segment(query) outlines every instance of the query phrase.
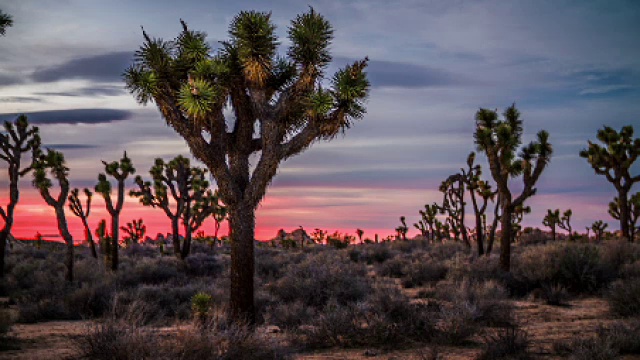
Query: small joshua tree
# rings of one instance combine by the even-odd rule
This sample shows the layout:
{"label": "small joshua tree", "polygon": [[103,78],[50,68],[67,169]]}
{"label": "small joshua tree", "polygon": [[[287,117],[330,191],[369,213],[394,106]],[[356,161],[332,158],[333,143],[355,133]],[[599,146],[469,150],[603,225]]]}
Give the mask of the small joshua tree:
{"label": "small joshua tree", "polygon": [[97,258],[97,253],[95,244],[93,240],[92,234],[89,227],[88,221],[88,217],[90,213],[92,197],[93,193],[89,189],[85,188],[84,191],[86,198],[86,210],[83,206],[79,198],[79,188],[74,188],[68,198],[69,202],[69,207],[73,214],[81,219],[84,227],[86,239],[90,246],[91,253],[94,258]]}
{"label": "small joshua tree", "polygon": [[[110,163],[103,161],[105,168],[105,173],[100,173],[98,177],[98,183],[95,187],[95,191],[103,196],[105,201],[106,207],[111,217],[111,233],[108,239],[112,242],[107,246],[111,252],[106,253],[105,259],[113,271],[117,270],[118,266],[119,228],[119,218],[124,204],[125,186],[125,182],[128,177],[135,173],[135,169],[127,155],[125,151],[120,161],[114,161]],[[117,181],[116,197],[115,205],[111,197],[112,187],[110,181],[107,179],[107,175],[112,177]]]}
{"label": "small joshua tree", "polygon": [[435,226],[438,221],[437,216],[440,211],[440,206],[436,203],[431,204],[433,205],[425,204],[425,210],[419,210],[419,214],[421,215],[421,219],[418,223],[414,223],[414,227],[420,231],[422,235],[426,237],[428,240],[433,241],[436,239],[436,230]]}
{"label": "small joshua tree", "polygon": [[448,221],[456,239],[462,239],[465,245],[470,248],[471,246],[465,224],[465,206],[466,204],[464,199],[465,189],[465,185],[463,175],[459,174],[455,174],[448,177],[440,186],[440,190],[444,195],[443,203],[440,209],[441,213],[445,211],[448,215]]}
{"label": "small joshua tree", "polygon": [[[520,153],[516,157],[516,153],[522,142],[523,129],[520,114],[514,104],[503,112],[504,120],[499,120],[497,110],[481,109],[475,115],[476,127],[474,138],[479,150],[486,154],[492,178],[496,183],[499,196],[501,212],[501,242],[500,265],[503,271],[509,271],[511,260],[511,241],[513,237],[513,224],[512,217],[518,207],[522,207],[527,199],[536,193],[535,184],[551,159],[552,148],[548,141],[549,134],[543,130],[537,133],[537,140],[520,149]],[[510,188],[510,179],[522,175],[523,187],[521,193],[515,197]]]}
{"label": "small joshua tree", "polygon": [[572,227],[571,223],[572,211],[573,210],[569,209],[564,212],[562,216],[559,220],[558,226],[568,232],[569,239],[570,241],[574,240],[574,236]]}
{"label": "small joshua tree", "polygon": [[[218,198],[217,194],[206,193],[210,183],[205,179],[206,170],[196,167],[192,167],[189,159],[182,156],[178,156],[167,163],[162,158],[157,158],[150,171],[153,182],[145,181],[139,176],[134,179],[138,189],[130,191],[130,196],[138,197],[143,205],[161,208],[171,222],[174,252],[178,258],[184,259],[189,255],[191,238],[192,234],[212,212],[214,204],[218,206]],[[184,242],[180,243],[179,230],[180,219],[182,221],[185,233]]]}
{"label": "small joshua tree", "polygon": [[408,228],[406,224],[406,220],[405,216],[401,216],[400,219],[401,225],[396,228],[396,232],[397,236],[398,239],[407,240],[406,236],[408,231]]}
{"label": "small joshua tree", "polygon": [[363,244],[363,237],[364,231],[362,229],[358,228],[356,231],[357,236],[360,243]]}
{"label": "small joshua tree", "polygon": [[311,234],[312,240],[313,238],[314,243],[318,244],[322,244],[326,238],[327,232],[326,230],[321,230],[323,229],[316,228]]}
{"label": "small joshua tree", "polygon": [[[26,116],[20,115],[14,123],[6,121],[4,124],[5,133],[0,133],[0,160],[7,163],[7,172],[9,184],[9,201],[5,209],[0,205],[0,216],[4,222],[4,226],[0,230],[0,277],[4,277],[4,269],[6,249],[6,244],[14,222],[14,212],[19,199],[19,180],[32,170],[36,157],[40,150],[40,145],[39,128],[30,126]],[[23,167],[22,162],[22,156],[27,153],[32,153],[31,160],[27,165]]]}
{"label": "small joshua tree", "polygon": [[476,154],[472,151],[467,158],[467,169],[462,169],[461,178],[469,191],[475,216],[476,228],[476,238],[478,253],[479,257],[486,253],[484,246],[484,240],[486,232],[486,215],[485,215],[489,200],[493,200],[496,192],[491,190],[491,186],[485,181],[481,180],[482,171],[480,164],[474,164]]}
{"label": "small joshua tree", "polygon": [[143,239],[147,229],[144,223],[142,218],[137,220],[135,219],[130,222],[126,223],[126,226],[121,226],[120,229],[126,234],[123,239],[123,242],[128,245],[133,244],[137,244]]}
{"label": "small joshua tree", "polygon": [[543,219],[542,224],[550,228],[551,230],[552,236],[552,240],[555,241],[556,239],[556,227],[561,224],[560,215],[560,210],[558,209],[554,210],[554,211],[548,208],[547,213]]}
{"label": "small joshua tree", "polygon": [[[66,266],[65,281],[73,281],[74,249],[73,239],[69,231],[64,209],[69,191],[69,185],[68,176],[69,170],[66,166],[63,154],[54,150],[47,149],[47,153],[40,155],[34,165],[34,175],[33,184],[39,191],[41,195],[47,204],[54,208],[55,212],[59,231],[66,244],[65,268]],[[53,185],[49,175],[56,179],[60,187],[60,191],[56,199],[51,195],[50,190]]]}
{"label": "small joshua tree", "polygon": [[212,296],[206,293],[200,292],[193,296],[191,300],[192,306],[191,306],[193,315],[197,326],[202,328],[206,327],[211,316],[211,309],[213,304],[213,300]]}
{"label": "small joshua tree", "polygon": [[111,250],[112,240],[107,229],[106,220],[102,219],[99,223],[95,231],[95,234],[98,239],[98,243],[100,244],[100,248],[105,260],[105,265],[110,266],[111,262],[110,253],[111,255]]}
{"label": "small joshua tree", "polygon": [[[640,192],[631,196],[628,201],[628,212],[629,236],[630,241],[633,241],[635,239],[636,229],[636,225],[637,221],[640,216]],[[620,220],[621,216],[621,202],[619,198],[615,197],[613,201],[609,203],[609,208],[608,212],[615,220]]]}
{"label": "small joshua tree", "polygon": [[594,233],[596,241],[604,240],[603,239],[604,232],[608,226],[608,224],[603,222],[602,220],[597,220],[592,224],[591,229]]}
{"label": "small joshua tree", "polygon": [[633,138],[634,130],[632,126],[625,126],[618,132],[609,126],[605,126],[597,132],[597,138],[603,145],[598,144],[588,141],[588,148],[580,151],[580,156],[586,158],[596,174],[605,176],[607,180],[613,184],[618,193],[617,200],[614,200],[616,208],[617,219],[620,223],[621,234],[629,241],[633,241],[631,223],[630,225],[631,211],[629,203],[629,193],[634,183],[640,182],[640,174],[631,176],[631,169],[640,152],[640,138]]}

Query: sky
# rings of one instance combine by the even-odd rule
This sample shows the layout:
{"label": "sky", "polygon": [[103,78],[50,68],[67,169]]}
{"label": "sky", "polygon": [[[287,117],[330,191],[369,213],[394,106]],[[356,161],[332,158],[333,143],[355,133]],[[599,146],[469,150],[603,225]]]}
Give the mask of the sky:
{"label": "sky", "polygon": [[[360,227],[367,237],[391,235],[404,214],[410,226],[420,218],[418,212],[425,204],[441,200],[438,184],[465,165],[467,155],[473,150],[474,113],[481,107],[501,110],[515,102],[524,120],[524,141],[531,141],[540,129],[548,129],[555,154],[537,185],[538,193],[527,202],[533,212],[524,218],[524,225],[539,227],[547,209],[573,209],[573,228],[581,231],[598,218],[607,221],[612,229],[619,228],[607,213],[607,204],[616,195],[613,186],[596,174],[578,153],[604,124],[617,128],[640,121],[640,1],[540,1],[411,1],[366,0],[344,1],[185,1],[0,0],[0,9],[13,16],[14,24],[0,40],[0,120],[12,120],[22,112],[40,127],[44,145],[65,152],[72,187],[94,187],[103,161],[118,160],[126,149],[140,175],[146,178],[155,158],[190,154],[185,142],[167,126],[154,105],[140,106],[125,89],[121,75],[142,42],[141,25],[152,36],[172,40],[181,30],[179,19],[184,19],[192,29],[207,32],[211,44],[227,39],[228,24],[240,10],[271,11],[281,42],[279,52],[285,55],[289,42],[285,35],[292,19],[312,6],[332,23],[335,37],[331,46],[334,61],[327,71],[329,75],[349,62],[369,56],[368,75],[372,85],[365,118],[331,142],[316,143],[304,153],[283,163],[257,212],[257,239],[271,239],[281,227],[290,231],[300,226],[310,231],[315,228],[352,233]],[[57,233],[53,211],[43,202],[28,176],[20,183],[21,193],[13,233],[20,237]],[[120,223],[143,216],[150,235],[170,230],[169,222],[160,209],[144,208],[134,198],[127,198]],[[95,198],[90,219],[92,227],[108,215],[102,202]],[[8,203],[6,165],[0,163],[0,205]],[[82,238],[81,221],[69,213],[67,217],[75,237]],[[213,221],[204,225],[205,232],[213,232]]]}

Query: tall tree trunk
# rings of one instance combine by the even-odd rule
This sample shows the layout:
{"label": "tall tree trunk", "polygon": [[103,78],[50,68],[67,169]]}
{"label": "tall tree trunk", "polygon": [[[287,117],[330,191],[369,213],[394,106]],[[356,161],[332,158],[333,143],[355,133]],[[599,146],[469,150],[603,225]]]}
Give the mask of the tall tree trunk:
{"label": "tall tree trunk", "polygon": [[65,263],[66,272],[65,273],[65,280],[68,282],[72,282],[74,278],[74,244],[72,236],[69,232],[67,223],[64,212],[64,205],[53,207],[56,213],[57,223],[60,235],[62,236],[66,244]]}
{"label": "tall tree trunk", "polygon": [[119,234],[119,213],[113,213],[112,216],[112,227],[111,252],[111,269],[115,272],[118,268],[118,254],[119,240],[118,242]]}
{"label": "tall tree trunk", "polygon": [[255,322],[254,287],[254,241],[255,219],[255,211],[254,207],[243,202],[233,206],[229,206],[229,224],[231,232],[231,272],[230,310],[232,319],[245,320],[252,324]]}
{"label": "tall tree trunk", "polygon": [[9,232],[8,231],[7,227],[5,225],[5,228],[1,231],[0,232],[0,278],[4,277],[5,271],[5,264],[6,248],[6,244],[8,237]]}
{"label": "tall tree trunk", "polygon": [[487,243],[486,255],[490,255],[492,251],[493,245],[495,241],[495,237],[497,229],[498,223],[500,219],[499,213],[501,204],[501,198],[499,193],[496,200],[496,204],[494,210],[494,217],[492,223],[491,229],[489,233],[488,244]]}
{"label": "tall tree trunk", "polygon": [[482,221],[482,215],[481,215],[477,213],[476,216],[476,233],[477,245],[478,255],[480,256],[484,255],[484,229]]}
{"label": "tall tree trunk", "polygon": [[172,240],[174,253],[176,257],[180,258],[181,254],[181,245],[179,235],[179,216],[175,216],[175,217],[171,219],[172,231],[172,235],[173,239]]}
{"label": "tall tree trunk", "polygon": [[552,239],[555,243],[556,239],[556,230],[555,226],[551,226],[552,238]]}
{"label": "tall tree trunk", "polygon": [[618,199],[619,197],[620,223],[620,227],[622,234],[628,241],[632,242],[631,233],[629,225],[629,212],[628,195],[628,191],[624,189],[620,189]]}
{"label": "tall tree trunk", "polygon": [[180,258],[183,260],[187,258],[190,252],[190,248],[192,236],[192,230],[190,225],[191,217],[191,202],[187,200],[186,204],[185,215],[183,221],[184,229],[185,233],[181,251]]}
{"label": "tall tree trunk", "polygon": [[82,220],[85,231],[85,236],[87,240],[89,243],[92,257],[97,258],[97,253],[95,244],[90,230],[89,227],[86,217],[82,217]]}
{"label": "tall tree trunk", "polygon": [[501,239],[500,266],[503,271],[508,272],[510,271],[510,263],[512,232],[512,214],[513,214],[510,203],[503,205],[503,212],[501,218]]}

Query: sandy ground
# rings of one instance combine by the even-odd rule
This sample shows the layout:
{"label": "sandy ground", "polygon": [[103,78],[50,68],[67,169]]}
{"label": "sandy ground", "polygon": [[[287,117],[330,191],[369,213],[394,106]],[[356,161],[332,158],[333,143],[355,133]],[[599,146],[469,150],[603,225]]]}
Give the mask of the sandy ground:
{"label": "sandy ground", "polygon": [[[575,336],[590,336],[600,324],[605,325],[613,321],[605,301],[598,298],[586,298],[571,301],[569,306],[561,307],[549,306],[538,302],[522,301],[515,301],[516,316],[521,325],[529,334],[532,341],[532,351],[538,359],[555,359],[551,352],[553,342],[568,339]],[[19,341],[20,350],[9,351],[0,353],[0,359],[77,359],[72,337],[83,334],[92,323],[88,321],[58,321],[33,324],[19,324],[14,326],[14,335]],[[296,360],[329,359],[383,359],[387,360],[422,359],[421,354],[425,349],[417,348],[390,352],[363,349],[345,350],[329,350],[313,353],[295,355]],[[475,343],[465,347],[439,347],[441,360],[452,360],[473,359],[481,349],[480,338]],[[638,356],[624,359],[640,359]]]}

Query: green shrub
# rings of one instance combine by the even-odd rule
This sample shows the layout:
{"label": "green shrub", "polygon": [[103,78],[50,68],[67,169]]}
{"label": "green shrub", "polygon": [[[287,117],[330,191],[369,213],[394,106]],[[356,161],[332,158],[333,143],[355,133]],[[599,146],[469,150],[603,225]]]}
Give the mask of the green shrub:
{"label": "green shrub", "polygon": [[612,312],[621,316],[638,316],[640,313],[640,278],[633,278],[629,279],[625,279],[614,282],[607,293],[607,299]]}

